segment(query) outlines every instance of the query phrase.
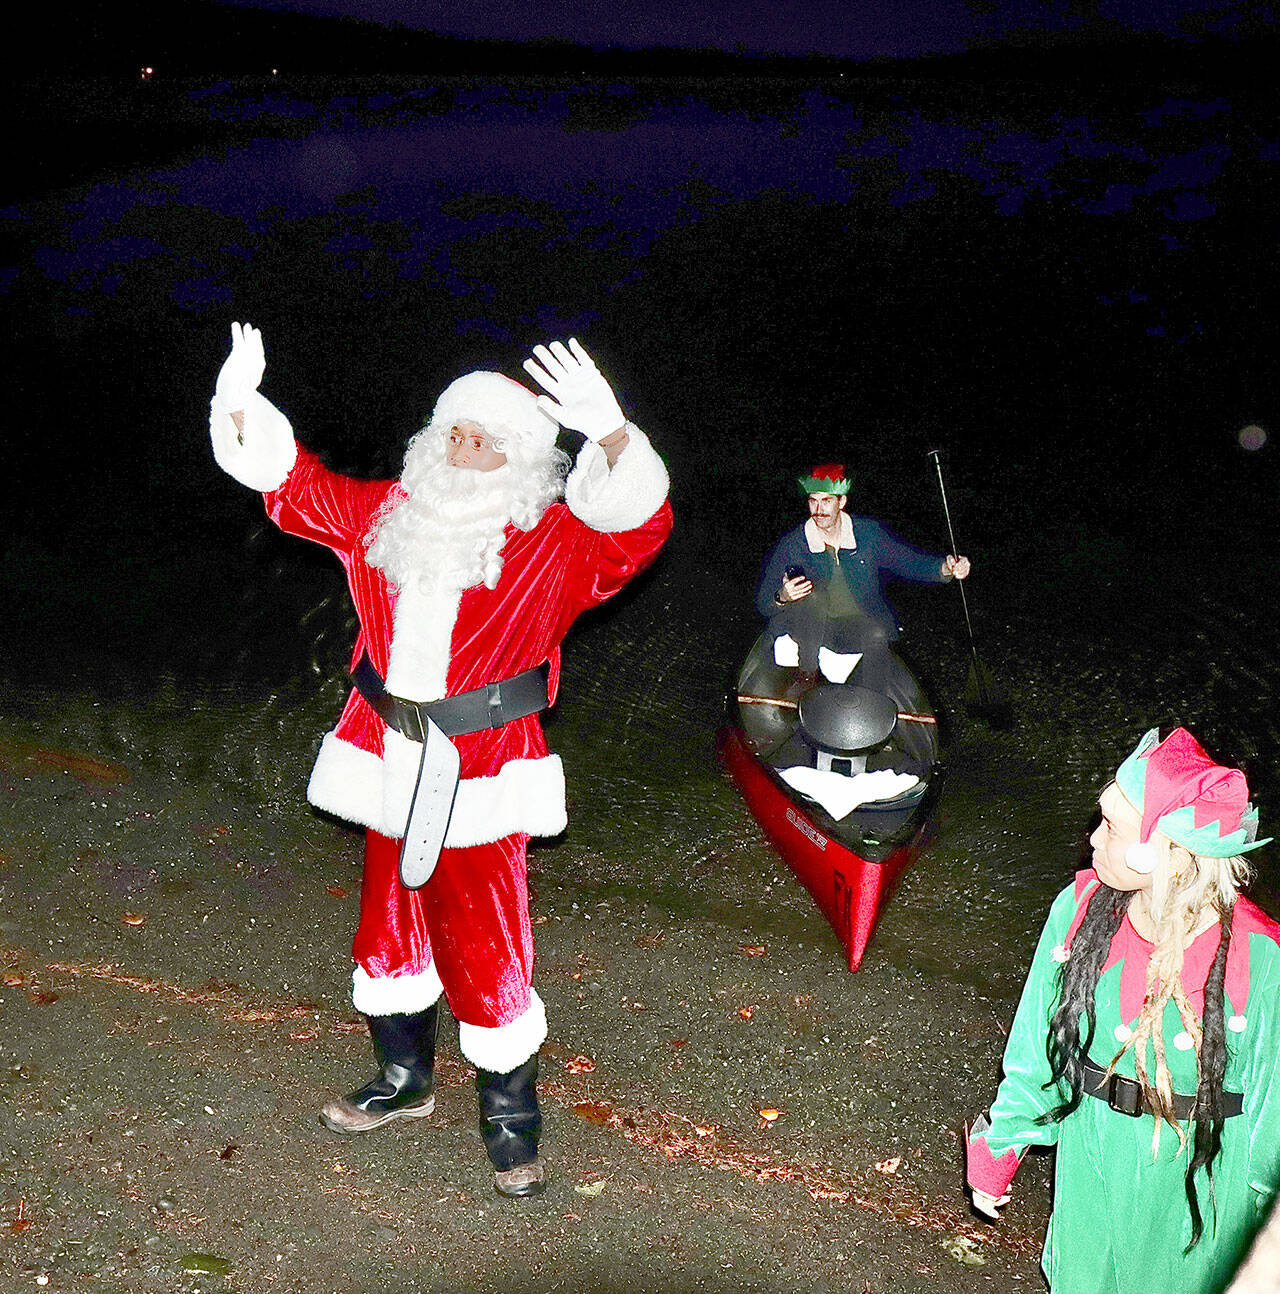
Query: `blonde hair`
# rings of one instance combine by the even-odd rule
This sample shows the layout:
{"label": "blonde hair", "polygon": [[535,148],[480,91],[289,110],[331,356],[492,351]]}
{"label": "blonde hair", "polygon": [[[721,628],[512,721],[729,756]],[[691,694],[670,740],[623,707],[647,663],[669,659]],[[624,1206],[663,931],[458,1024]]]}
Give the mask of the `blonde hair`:
{"label": "blonde hair", "polygon": [[[1131,1033],[1108,1066],[1108,1077],[1126,1052],[1132,1050],[1138,1079],[1148,1106],[1156,1116],[1153,1137],[1153,1156],[1158,1150],[1162,1125],[1166,1123],[1177,1132],[1180,1152],[1187,1143],[1187,1131],[1173,1115],[1174,1092],[1165,1054],[1163,1020],[1168,1002],[1173,1001],[1192,1044],[1199,1078],[1202,1063],[1203,1025],[1181,980],[1186,951],[1206,915],[1212,911],[1219,926],[1228,927],[1237,895],[1253,874],[1249,863],[1241,856],[1221,858],[1191,853],[1157,830],[1150,838],[1157,856],[1148,897],[1148,910],[1154,926],[1153,950],[1148,964],[1146,990],[1142,1008]],[[1153,1052],[1154,1070],[1148,1065],[1148,1042]]]}

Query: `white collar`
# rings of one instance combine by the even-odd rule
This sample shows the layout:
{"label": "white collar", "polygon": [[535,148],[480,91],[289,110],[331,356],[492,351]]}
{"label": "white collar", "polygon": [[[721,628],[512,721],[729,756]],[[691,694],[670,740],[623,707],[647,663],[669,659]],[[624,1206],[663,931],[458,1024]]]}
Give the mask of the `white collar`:
{"label": "white collar", "polygon": [[[829,545],[828,540],[818,528],[814,520],[811,518],[805,523],[804,530],[805,539],[810,553],[822,553]],[[857,546],[851,519],[846,511],[840,513],[840,530],[837,548],[855,550]]]}

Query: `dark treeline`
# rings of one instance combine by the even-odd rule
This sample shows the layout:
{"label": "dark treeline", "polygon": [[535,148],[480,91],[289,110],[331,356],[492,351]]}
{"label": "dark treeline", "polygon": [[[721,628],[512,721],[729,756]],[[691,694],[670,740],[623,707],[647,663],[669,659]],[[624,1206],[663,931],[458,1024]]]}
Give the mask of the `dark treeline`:
{"label": "dark treeline", "polygon": [[1257,17],[1238,27],[1234,39],[1189,30],[1182,38],[1087,29],[1081,34],[1017,33],[958,54],[909,59],[876,58],[862,61],[820,56],[770,56],[740,50],[592,48],[569,41],[455,38],[427,31],[345,17],[323,17],[196,0],[140,0],[128,5],[82,0],[79,6],[51,8],[47,16],[33,15],[40,36],[23,46],[27,73],[136,76],[144,65],[153,67],[157,76],[344,74],[675,76],[831,77],[875,74],[1069,80],[1108,83],[1118,78],[1245,81],[1263,78],[1274,65],[1280,39],[1274,27]]}

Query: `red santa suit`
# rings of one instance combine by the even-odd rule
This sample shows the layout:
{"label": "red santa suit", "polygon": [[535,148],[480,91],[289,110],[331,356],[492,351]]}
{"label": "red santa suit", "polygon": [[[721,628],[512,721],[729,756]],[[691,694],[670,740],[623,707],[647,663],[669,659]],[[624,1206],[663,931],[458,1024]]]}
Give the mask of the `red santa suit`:
{"label": "red santa suit", "polygon": [[[354,948],[353,1002],[368,1016],[420,1011],[433,1004],[443,990],[458,1021],[460,1050],[479,1068],[506,1073],[535,1053],[546,1035],[545,1012],[531,981],[533,955],[525,872],[525,844],[531,835],[555,835],[566,826],[564,776],[559,756],[550,754],[537,715],[452,739],[461,759],[461,777],[440,862],[422,890],[407,890],[399,881],[396,860],[419,765],[420,746],[389,727],[355,690],[335,727],[323,740],[306,793],[315,806],[368,828],[360,922]],[[366,654],[392,692],[422,701],[457,695],[550,661],[549,698],[556,698],[560,643],[580,612],[607,599],[654,559],[672,526],[665,468],[642,432],[628,424],[629,442],[610,471],[601,448],[588,442],[566,482],[564,501],[552,503],[528,531],[508,524],[496,588],[479,584],[443,600],[392,583],[365,559],[375,516],[401,492],[396,481],[360,481],[332,471],[294,441],[285,417],[257,395],[240,438],[218,433],[218,400],[214,405],[214,452],[221,466],[242,482],[263,491],[268,514],[282,530],[326,545],[343,563],[360,626],[352,664]]]}

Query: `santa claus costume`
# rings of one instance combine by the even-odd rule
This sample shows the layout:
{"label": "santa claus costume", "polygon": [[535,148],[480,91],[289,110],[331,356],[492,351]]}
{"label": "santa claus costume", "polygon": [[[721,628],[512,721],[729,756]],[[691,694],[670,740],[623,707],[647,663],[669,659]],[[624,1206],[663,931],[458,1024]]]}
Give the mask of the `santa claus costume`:
{"label": "santa claus costume", "polygon": [[[326,1106],[321,1118],[337,1132],[357,1132],[431,1113],[436,1004],[443,993],[459,1024],[459,1049],[477,1068],[482,1132],[501,1192],[535,1194],[546,1180],[538,1149],[537,1052],[546,1034],[545,1008],[532,984],[533,949],[526,883],[526,841],[555,834],[566,826],[564,775],[558,755],[550,754],[536,713],[557,696],[560,644],[579,613],[606,600],[653,560],[672,528],[665,467],[641,431],[624,421],[607,383],[578,344],[537,348],[526,368],[549,394],[540,397],[498,373],[469,373],[445,389],[426,427],[411,441],[400,481],[362,481],[334,472],[294,440],[288,420],[256,390],[264,368],[260,334],[237,326],[210,413],[215,456],[222,469],[263,494],[268,515],[284,531],[326,545],[343,564],[360,625],[352,662],[359,685],[323,742],[306,791],[312,804],[368,829],[360,917],[354,944],[353,1003],[368,1019],[381,1070],[371,1083]],[[407,887],[400,872],[401,841],[420,783],[425,715],[443,724],[460,770],[437,864]],[[554,444],[560,422],[588,436],[572,470]],[[488,454],[488,468],[469,471],[464,441],[468,436]]]}

